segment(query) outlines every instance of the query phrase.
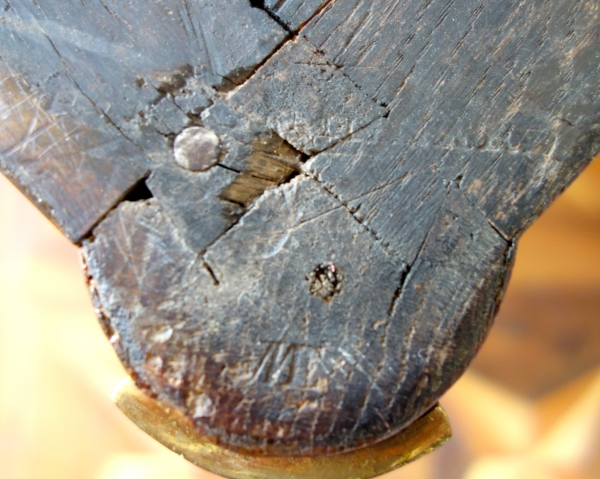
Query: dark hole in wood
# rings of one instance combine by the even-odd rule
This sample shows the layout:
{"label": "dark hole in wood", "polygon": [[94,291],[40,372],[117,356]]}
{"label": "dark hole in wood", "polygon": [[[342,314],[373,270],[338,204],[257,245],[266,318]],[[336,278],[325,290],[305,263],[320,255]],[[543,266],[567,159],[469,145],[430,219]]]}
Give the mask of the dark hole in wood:
{"label": "dark hole in wood", "polygon": [[126,195],[123,199],[125,201],[135,202],[138,201],[144,201],[153,198],[153,195],[146,183],[146,179],[144,178],[137,183]]}
{"label": "dark hole in wood", "polygon": [[310,291],[311,295],[319,297],[325,301],[329,301],[337,293],[341,290],[342,284],[344,277],[334,263],[324,263],[317,266],[307,275],[307,279],[310,283]]}

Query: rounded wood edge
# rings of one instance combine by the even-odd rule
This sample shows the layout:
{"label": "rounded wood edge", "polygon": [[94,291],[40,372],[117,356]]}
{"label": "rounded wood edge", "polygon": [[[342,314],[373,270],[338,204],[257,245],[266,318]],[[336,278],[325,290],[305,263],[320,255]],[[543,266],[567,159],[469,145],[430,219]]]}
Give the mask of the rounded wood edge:
{"label": "rounded wood edge", "polygon": [[311,457],[294,457],[260,456],[239,453],[215,444],[198,434],[185,417],[175,409],[168,407],[139,390],[130,378],[126,378],[118,387],[112,398],[121,411],[140,428],[162,444],[201,468],[232,479],[370,479],[401,467],[416,459],[433,451],[449,440],[451,436],[451,427],[447,416],[441,406],[437,405],[422,417],[397,434],[374,445],[350,452],[331,456]]}

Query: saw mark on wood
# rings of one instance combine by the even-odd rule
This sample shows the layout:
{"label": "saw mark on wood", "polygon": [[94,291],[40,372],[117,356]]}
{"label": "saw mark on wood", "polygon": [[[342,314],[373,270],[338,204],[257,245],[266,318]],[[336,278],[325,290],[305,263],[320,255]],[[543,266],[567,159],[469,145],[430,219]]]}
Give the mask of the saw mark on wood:
{"label": "saw mark on wood", "polygon": [[[248,115],[256,115],[263,119],[267,126],[299,150],[310,155],[330,147],[383,115],[387,112],[366,97],[334,67],[328,63],[326,59],[318,55],[307,41],[300,37],[285,44],[279,52],[272,57],[240,88],[234,91],[227,100],[230,105]],[[328,98],[328,103],[322,103],[317,100],[324,97]]]}
{"label": "saw mark on wood", "polygon": [[262,10],[268,15],[285,30],[292,34],[294,33],[288,25],[277,15],[271,10],[266,8],[265,4],[265,0],[249,0],[251,7]]}
{"label": "saw mark on wood", "polygon": [[[0,63],[0,75],[3,81],[0,97],[0,115],[2,122],[0,129],[0,163],[4,172],[22,187],[33,202],[54,222],[66,232],[73,241],[78,242],[97,224],[114,205],[119,203],[133,185],[148,173],[141,160],[143,155],[117,139],[115,134],[101,124],[92,129],[67,117],[48,113],[44,107],[46,99],[30,91],[24,81]],[[95,149],[102,144],[115,156],[108,160],[113,169],[98,166]],[[62,161],[62,168],[55,173],[64,180],[64,184],[55,177],[44,175],[44,181],[37,181],[37,176],[58,160]],[[90,185],[102,184],[104,189],[88,193]],[[64,196],[75,195],[77,201],[65,204]]]}
{"label": "saw mark on wood", "polygon": [[267,11],[281,22],[283,22],[289,30],[298,33],[313,18],[321,13],[334,0],[261,0],[250,3],[255,3]]}

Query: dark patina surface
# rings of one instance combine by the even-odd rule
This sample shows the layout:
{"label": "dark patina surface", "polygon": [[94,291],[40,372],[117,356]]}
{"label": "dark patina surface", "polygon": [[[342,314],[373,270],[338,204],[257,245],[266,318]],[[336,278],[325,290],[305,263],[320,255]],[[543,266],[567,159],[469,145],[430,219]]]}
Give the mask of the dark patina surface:
{"label": "dark patina surface", "polygon": [[187,416],[210,441],[254,454],[311,456],[358,449],[390,437],[427,411],[462,373],[482,343],[503,295],[517,238],[600,150],[600,5],[597,0],[552,1],[470,0],[298,0],[280,1],[138,0],[100,1],[0,0],[0,167],[73,242],[80,243],[96,310],[110,341],[139,387]]}

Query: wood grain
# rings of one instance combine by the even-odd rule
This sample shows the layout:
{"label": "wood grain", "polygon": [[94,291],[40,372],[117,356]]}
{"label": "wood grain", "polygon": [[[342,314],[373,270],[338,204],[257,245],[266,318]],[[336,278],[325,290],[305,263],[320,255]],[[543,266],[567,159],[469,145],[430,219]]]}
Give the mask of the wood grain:
{"label": "wood grain", "polygon": [[[12,0],[0,16],[1,58],[39,98],[55,98],[61,121],[111,135],[138,154],[122,161],[103,142],[92,154],[116,179],[93,173],[89,193],[104,192],[104,180],[114,193],[87,206],[88,191],[68,188],[64,197],[53,198],[51,187],[38,195],[55,210],[83,204],[85,222],[66,217],[57,222],[74,241],[81,241],[96,309],[107,335],[140,388],[186,414],[209,439],[254,454],[304,455],[329,454],[360,448],[393,435],[428,410],[467,367],[487,333],[506,286],[517,237],[599,151],[600,69],[598,60],[600,7],[596,1],[487,2],[482,0],[279,2],[227,2],[195,1],[71,3],[58,9],[49,1]],[[178,168],[173,159],[173,138],[189,127],[207,127],[220,138],[220,158],[205,171],[192,172]],[[62,172],[70,157],[56,154],[41,172],[39,152],[14,179],[25,191],[50,179],[55,189],[69,183]],[[4,152],[0,166],[11,175],[10,155]],[[7,119],[25,111],[19,102]],[[91,148],[76,147],[88,159]]]}

